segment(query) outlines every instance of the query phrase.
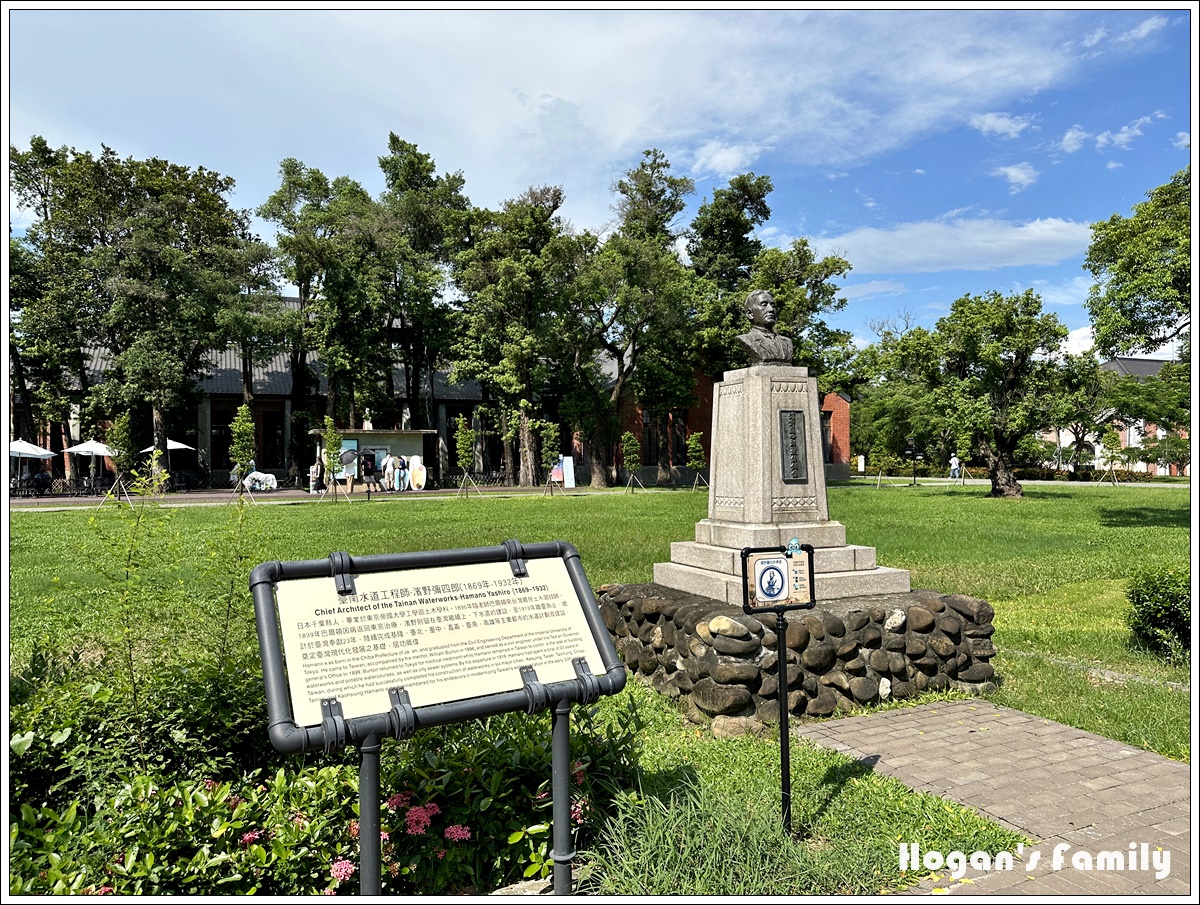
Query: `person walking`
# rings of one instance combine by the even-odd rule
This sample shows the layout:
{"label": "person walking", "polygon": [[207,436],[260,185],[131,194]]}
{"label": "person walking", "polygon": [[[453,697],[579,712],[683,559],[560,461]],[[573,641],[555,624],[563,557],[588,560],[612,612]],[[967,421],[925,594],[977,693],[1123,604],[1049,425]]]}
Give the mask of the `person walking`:
{"label": "person walking", "polygon": [[950,459],[950,479],[957,479],[960,475],[960,469],[961,463],[957,454],[953,454]]}

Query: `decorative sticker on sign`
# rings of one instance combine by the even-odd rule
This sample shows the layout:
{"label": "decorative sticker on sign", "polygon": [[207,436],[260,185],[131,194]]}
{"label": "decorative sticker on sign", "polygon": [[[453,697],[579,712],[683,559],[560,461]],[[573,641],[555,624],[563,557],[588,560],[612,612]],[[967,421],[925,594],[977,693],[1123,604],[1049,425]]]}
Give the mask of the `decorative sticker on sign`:
{"label": "decorative sticker on sign", "polygon": [[321,699],[337,698],[346,718],[389,712],[389,688],[405,688],[413,708],[522,689],[521,667],[534,665],[539,683],[548,684],[577,678],[572,661],[582,656],[595,675],[603,675],[600,655],[563,559],[547,558],[526,561],[528,576],[516,577],[509,562],[471,564],[354,575],[354,594],[338,595],[332,577],[292,580],[277,585],[276,598],[294,719],[299,727],[321,723]]}

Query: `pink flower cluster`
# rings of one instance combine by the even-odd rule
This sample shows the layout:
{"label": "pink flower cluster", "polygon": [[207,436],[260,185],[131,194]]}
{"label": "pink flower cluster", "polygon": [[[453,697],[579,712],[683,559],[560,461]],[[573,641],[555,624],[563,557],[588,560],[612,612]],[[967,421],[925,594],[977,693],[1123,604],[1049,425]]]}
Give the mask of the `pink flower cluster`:
{"label": "pink flower cluster", "polygon": [[457,824],[447,827],[444,832],[444,835],[448,840],[461,842],[469,840],[471,837],[470,829],[466,826]]}
{"label": "pink flower cluster", "polygon": [[358,838],[359,834],[359,821],[356,819],[352,819],[348,825],[348,832],[351,838]]}
{"label": "pink flower cluster", "polygon": [[353,875],[356,869],[354,863],[345,859],[335,861],[331,868],[331,874],[334,879],[340,882],[347,880]]}
{"label": "pink flower cluster", "polygon": [[587,798],[582,798],[573,805],[571,811],[571,820],[578,825],[583,823],[584,819],[591,809]]}
{"label": "pink flower cluster", "polygon": [[440,813],[440,807],[434,803],[429,803],[423,807],[419,806],[410,808],[405,814],[406,830],[409,835],[423,835],[428,828],[433,817]]}
{"label": "pink flower cluster", "polygon": [[407,792],[396,793],[392,795],[387,799],[386,805],[389,811],[395,811],[409,806],[413,796],[413,792],[405,791]]}
{"label": "pink flower cluster", "polygon": [[240,841],[242,845],[249,845],[259,840],[263,835],[265,831],[259,829],[249,831],[242,835]]}

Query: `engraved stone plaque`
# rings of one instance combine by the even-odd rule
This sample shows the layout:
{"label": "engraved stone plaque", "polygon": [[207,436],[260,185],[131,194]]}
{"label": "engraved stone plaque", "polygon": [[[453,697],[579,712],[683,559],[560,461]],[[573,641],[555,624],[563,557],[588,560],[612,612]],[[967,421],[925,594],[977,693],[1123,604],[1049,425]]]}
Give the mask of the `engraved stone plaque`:
{"label": "engraved stone plaque", "polygon": [[808,483],[808,476],[807,450],[804,411],[784,410],[780,412],[780,447],[782,479],[784,483]]}

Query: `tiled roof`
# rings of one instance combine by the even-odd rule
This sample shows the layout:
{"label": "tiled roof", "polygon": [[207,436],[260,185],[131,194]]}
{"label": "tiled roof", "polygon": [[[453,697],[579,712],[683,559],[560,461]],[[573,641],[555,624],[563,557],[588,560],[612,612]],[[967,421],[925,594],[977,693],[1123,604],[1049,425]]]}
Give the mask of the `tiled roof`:
{"label": "tiled roof", "polygon": [[1155,376],[1166,362],[1165,360],[1127,357],[1116,357],[1101,364],[1102,369],[1112,371],[1122,376],[1130,376],[1142,378]]}

